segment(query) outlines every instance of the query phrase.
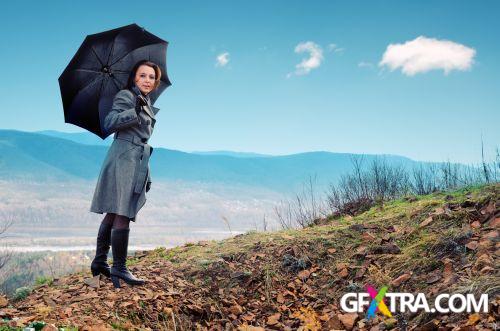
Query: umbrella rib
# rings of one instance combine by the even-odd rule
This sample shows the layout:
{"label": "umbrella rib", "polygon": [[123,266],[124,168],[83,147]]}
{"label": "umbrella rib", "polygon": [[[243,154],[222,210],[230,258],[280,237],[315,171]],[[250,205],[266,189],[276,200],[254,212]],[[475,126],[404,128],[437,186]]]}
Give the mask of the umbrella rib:
{"label": "umbrella rib", "polygon": [[101,73],[101,71],[98,71],[93,69],[77,68],[78,69],[73,69],[73,71],[91,72],[97,73]]}
{"label": "umbrella rib", "polygon": [[109,66],[111,66],[122,60],[122,59],[138,49],[145,47],[153,46],[154,45],[159,44],[157,43],[152,43],[154,44],[150,44],[139,47],[132,50],[128,52],[121,57],[115,61]]}
{"label": "umbrella rib", "polygon": [[80,92],[83,91],[83,90],[88,88],[93,85],[100,79],[102,79],[102,76],[98,76],[96,77],[88,84],[82,89],[81,88]]}
{"label": "umbrella rib", "polygon": [[[113,39],[112,47],[110,53],[108,54],[108,58],[106,62],[107,63],[109,63],[111,56],[114,50],[114,47],[117,35],[115,35]],[[111,67],[111,66],[112,65],[108,66]]]}
{"label": "umbrella rib", "polygon": [[[71,70],[73,71],[90,72],[101,74],[102,74],[102,71],[95,70],[95,69],[78,68],[76,69]],[[128,71],[116,70],[112,70],[112,73],[117,74],[126,74],[130,73]]]}
{"label": "umbrella rib", "polygon": [[121,90],[121,87],[119,87],[115,80],[117,80],[113,77],[112,76],[112,80],[114,84],[117,88],[119,90]]}
{"label": "umbrella rib", "polygon": [[98,91],[98,100],[99,100],[101,96],[101,92],[102,92],[105,79],[102,79],[101,82],[101,86]]}
{"label": "umbrella rib", "polygon": [[100,62],[101,66],[104,66],[103,62],[101,60],[94,49],[93,45],[92,47],[91,45],[91,49],[98,60]]}
{"label": "umbrella rib", "polygon": [[133,50],[129,52],[128,52],[117,60],[111,64],[111,66],[115,64],[120,61],[129,54],[133,51],[135,50],[135,49]]}

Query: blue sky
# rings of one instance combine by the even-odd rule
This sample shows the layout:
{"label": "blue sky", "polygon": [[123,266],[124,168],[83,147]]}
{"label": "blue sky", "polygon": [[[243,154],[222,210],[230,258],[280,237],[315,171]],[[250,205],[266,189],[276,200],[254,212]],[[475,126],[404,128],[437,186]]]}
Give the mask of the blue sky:
{"label": "blue sky", "polygon": [[[29,1],[4,3],[0,16],[2,31],[1,70],[5,78],[0,81],[3,104],[0,128],[31,131],[52,130],[79,132],[80,128],[64,122],[61,99],[57,79],[87,34],[92,34],[135,22],[169,42],[167,58],[168,75],[173,83],[155,103],[161,109],[151,142],[153,146],[189,151],[230,150],[281,155],[309,151],[321,151],[403,155],[417,160],[479,162],[482,135],[487,154],[491,158],[500,142],[500,90],[499,1],[281,1],[149,1],[146,6],[137,1]],[[386,65],[379,65],[385,54],[388,60]],[[304,60],[308,61],[299,69],[295,68]],[[389,51],[390,44],[399,46]],[[305,52],[296,52],[297,47]]]}

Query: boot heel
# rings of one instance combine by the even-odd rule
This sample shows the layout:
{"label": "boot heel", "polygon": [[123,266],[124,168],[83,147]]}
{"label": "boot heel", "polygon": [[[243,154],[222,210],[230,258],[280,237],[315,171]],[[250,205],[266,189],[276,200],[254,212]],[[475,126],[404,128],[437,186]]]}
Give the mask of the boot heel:
{"label": "boot heel", "polygon": [[119,288],[121,287],[120,284],[120,278],[116,276],[113,276],[112,274],[111,279],[113,284],[115,288]]}

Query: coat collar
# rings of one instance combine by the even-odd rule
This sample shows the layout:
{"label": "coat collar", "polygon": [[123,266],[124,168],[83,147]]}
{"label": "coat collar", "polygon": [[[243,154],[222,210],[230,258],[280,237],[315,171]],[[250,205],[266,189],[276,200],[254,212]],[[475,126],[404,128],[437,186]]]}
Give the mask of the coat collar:
{"label": "coat collar", "polygon": [[143,107],[143,108],[150,117],[154,119],[155,118],[155,114],[159,111],[159,108],[153,107],[151,103],[151,99],[150,99],[149,95],[143,95],[139,88],[134,83],[131,89],[137,96],[142,94],[142,96],[146,99],[147,103],[147,106]]}
{"label": "coat collar", "polygon": [[149,105],[150,103],[150,99],[149,95],[144,95],[140,90],[135,83],[134,83],[131,89],[132,89],[132,90],[136,95],[140,95],[143,94],[142,95],[148,102]]}
{"label": "coat collar", "polygon": [[147,106],[144,106],[143,108],[150,117],[154,119],[155,118],[155,114],[152,107],[149,99],[147,99]]}

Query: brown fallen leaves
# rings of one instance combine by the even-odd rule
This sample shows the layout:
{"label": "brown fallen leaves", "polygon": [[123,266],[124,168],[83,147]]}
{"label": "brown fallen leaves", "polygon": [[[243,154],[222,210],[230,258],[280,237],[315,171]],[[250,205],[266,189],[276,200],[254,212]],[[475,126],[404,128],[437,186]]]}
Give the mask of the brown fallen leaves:
{"label": "brown fallen leaves", "polygon": [[407,281],[411,278],[411,273],[405,273],[403,274],[392,281],[391,284],[394,287],[398,287],[403,283]]}
{"label": "brown fallen leaves", "polygon": [[[411,328],[452,330],[461,328],[488,329],[498,317],[499,300],[491,297],[491,312],[487,314],[442,315],[406,314],[390,319],[378,314],[371,320],[366,320],[364,313],[347,314],[339,308],[339,297],[348,292],[364,292],[366,283],[375,286],[390,285],[390,291],[423,292],[431,296],[479,284],[486,289],[498,282],[499,232],[498,191],[478,199],[470,198],[463,202],[455,202],[451,198],[443,205],[432,210],[411,206],[408,211],[409,218],[402,221],[400,217],[384,218],[380,221],[355,217],[344,220],[350,225],[325,224],[309,235],[261,234],[259,238],[252,241],[245,234],[234,238],[240,248],[237,252],[226,253],[223,246],[205,241],[198,244],[182,247],[181,252],[196,248],[198,252],[175,262],[168,260],[169,250],[161,249],[137,254],[132,270],[137,276],[149,280],[145,285],[115,290],[108,279],[91,278],[89,274],[75,274],[55,280],[52,286],[42,285],[24,300],[10,303],[0,296],[0,317],[8,319],[20,318],[11,325],[23,326],[32,321],[43,320],[56,326],[71,325],[83,330],[109,330],[113,327],[128,330],[306,330],[374,330]],[[423,232],[427,236],[436,235],[436,242],[431,242],[429,248],[418,241]],[[442,230],[452,228],[458,233],[456,238],[442,237]],[[395,258],[407,257],[403,266],[393,262]],[[200,256],[202,248],[215,253]],[[417,255],[407,255],[413,248]]]}

